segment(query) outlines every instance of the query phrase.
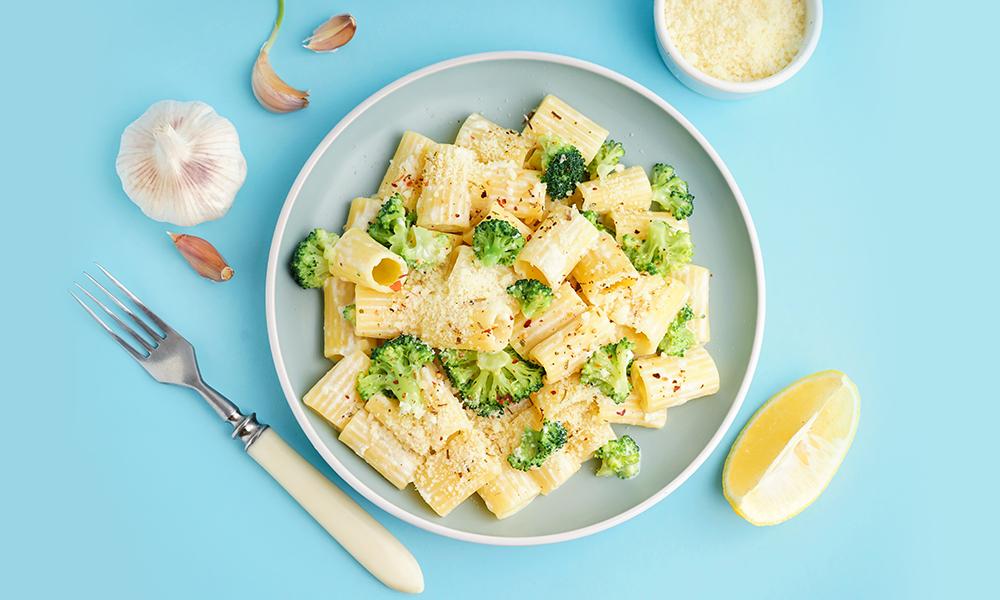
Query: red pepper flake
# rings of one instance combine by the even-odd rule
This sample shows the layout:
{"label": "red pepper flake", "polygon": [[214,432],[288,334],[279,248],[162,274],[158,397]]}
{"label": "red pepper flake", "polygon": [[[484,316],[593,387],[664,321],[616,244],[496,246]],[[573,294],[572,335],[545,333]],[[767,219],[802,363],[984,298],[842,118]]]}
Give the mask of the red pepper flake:
{"label": "red pepper flake", "polygon": [[397,292],[401,290],[403,284],[402,279],[399,279],[391,285],[389,286],[391,290],[395,291]]}
{"label": "red pepper flake", "polygon": [[487,198],[487,193],[484,189],[481,194],[481,198]]}
{"label": "red pepper flake", "polygon": [[531,326],[532,320],[530,319],[526,319],[523,325],[524,328],[527,328]]}
{"label": "red pepper flake", "polygon": [[652,377],[656,379],[660,379],[661,378],[661,374],[659,373],[654,373],[653,372]]}
{"label": "red pepper flake", "polygon": [[621,411],[617,412],[615,413],[620,416],[624,416],[626,412],[626,409],[623,408]]}
{"label": "red pepper flake", "polygon": [[681,386],[679,385],[675,385],[673,388],[673,392],[678,392],[681,388]]}

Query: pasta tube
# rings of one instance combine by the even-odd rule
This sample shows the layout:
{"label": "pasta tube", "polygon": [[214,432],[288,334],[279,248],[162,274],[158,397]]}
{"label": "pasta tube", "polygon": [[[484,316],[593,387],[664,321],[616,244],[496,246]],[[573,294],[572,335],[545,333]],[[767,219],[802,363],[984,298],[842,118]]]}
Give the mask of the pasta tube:
{"label": "pasta tube", "polygon": [[443,144],[428,153],[425,164],[420,195],[416,202],[417,224],[423,227],[445,232],[462,232],[469,227],[472,206],[470,192],[470,183],[475,165],[475,156],[472,151],[458,146]]}
{"label": "pasta tube", "polygon": [[434,141],[420,134],[407,130],[403,135],[376,194],[380,198],[385,198],[394,193],[398,193],[403,196],[407,210],[413,209],[417,198],[420,194],[421,178],[427,153],[438,146]]}
{"label": "pasta tube", "polygon": [[408,268],[404,260],[384,247],[369,236],[367,232],[357,228],[346,231],[335,246],[333,259],[330,264],[330,271],[332,275],[376,291],[387,293],[401,289],[402,277],[407,274]]}
{"label": "pasta tube", "polygon": [[631,378],[635,392],[639,395],[643,409],[648,412],[652,412],[680,405],[692,399],[715,394],[719,389],[720,382],[718,370],[712,358],[703,347],[696,347],[687,351],[685,357],[662,356],[656,355],[635,360],[632,367]]}
{"label": "pasta tube", "polygon": [[609,132],[554,95],[546,95],[535,111],[523,132],[526,136],[536,139],[542,136],[553,136],[576,147],[581,153],[586,163],[593,160]]}
{"label": "pasta tube", "polygon": [[331,360],[337,360],[357,350],[368,351],[370,347],[369,340],[356,336],[353,327],[346,319],[343,314],[343,308],[353,302],[355,285],[335,277],[328,277],[324,283],[323,289],[324,307],[324,322],[323,326],[324,342],[324,355]]}
{"label": "pasta tube", "polygon": [[521,276],[540,280],[554,289],[560,286],[581,259],[598,241],[599,231],[584,217],[575,208],[556,206],[534,232],[518,256],[514,264],[514,270]]}
{"label": "pasta tube", "polygon": [[602,179],[596,179],[579,184],[578,188],[583,200],[582,206],[584,210],[593,210],[599,212],[620,211],[624,210],[645,211],[649,209],[652,201],[652,189],[648,178],[643,168],[635,165],[620,172],[613,172]]}
{"label": "pasta tube", "polygon": [[303,397],[303,403],[321,415],[338,430],[342,429],[355,413],[362,409],[362,402],[356,390],[356,381],[359,374],[367,369],[370,363],[368,358],[362,351],[355,351],[342,359],[327,372]]}
{"label": "pasta tube", "polygon": [[504,128],[489,120],[477,113],[473,113],[464,122],[455,139],[455,145],[467,148],[475,152],[479,161],[486,163],[494,161],[512,161],[518,166],[522,165],[531,146],[531,142],[515,131]]}

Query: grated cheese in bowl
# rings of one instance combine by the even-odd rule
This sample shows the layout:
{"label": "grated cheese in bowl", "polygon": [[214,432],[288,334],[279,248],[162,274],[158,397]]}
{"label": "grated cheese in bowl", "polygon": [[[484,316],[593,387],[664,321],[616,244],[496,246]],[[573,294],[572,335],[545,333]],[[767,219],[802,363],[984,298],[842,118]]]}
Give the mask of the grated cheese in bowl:
{"label": "grated cheese in bowl", "polygon": [[804,0],[664,0],[665,21],[672,41],[686,60],[703,73],[721,80],[741,82],[763,79],[782,71],[795,57],[801,48],[806,28],[806,10]]}

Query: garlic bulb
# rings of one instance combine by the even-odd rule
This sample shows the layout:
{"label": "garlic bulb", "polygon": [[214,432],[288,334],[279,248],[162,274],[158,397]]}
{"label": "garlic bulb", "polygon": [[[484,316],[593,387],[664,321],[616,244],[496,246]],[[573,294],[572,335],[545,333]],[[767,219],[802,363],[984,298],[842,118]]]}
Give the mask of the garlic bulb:
{"label": "garlic bulb", "polygon": [[219,218],[226,214],[246,177],[246,162],[240,149],[238,133],[231,122],[217,114],[212,107],[202,102],[185,102],[165,100],[154,104],[141,116],[127,127],[122,135],[116,168],[126,194],[148,217],[180,226],[189,226]]}

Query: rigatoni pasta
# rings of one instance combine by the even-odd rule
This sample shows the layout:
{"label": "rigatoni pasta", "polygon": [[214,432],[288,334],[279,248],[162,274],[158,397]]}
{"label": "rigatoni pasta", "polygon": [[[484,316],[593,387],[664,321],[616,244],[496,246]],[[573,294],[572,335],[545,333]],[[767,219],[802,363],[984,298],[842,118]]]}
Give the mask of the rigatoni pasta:
{"label": "rigatoni pasta", "polygon": [[573,373],[602,345],[611,341],[615,331],[615,326],[599,308],[591,308],[578,316],[538,344],[530,351],[530,356],[545,368],[546,381],[557,381]]}
{"label": "rigatoni pasta", "polygon": [[[318,228],[298,246],[291,263],[298,284],[323,289],[323,354],[337,363],[303,396],[303,403],[328,423],[342,441],[399,490],[412,485],[434,513],[444,517],[475,493],[498,520],[529,510],[534,498],[554,492],[597,455],[603,466],[596,473],[628,478],[638,473],[636,449],[644,437],[631,427],[670,431],[666,412],[692,399],[718,392],[719,372],[707,349],[710,272],[692,264],[689,218],[694,200],[671,166],[621,165],[624,146],[608,139],[608,131],[558,97],[549,95],[540,102],[520,134],[476,112],[465,120],[453,143],[441,143],[411,131],[404,132],[379,189],[370,197],[354,197],[341,237]],[[627,461],[607,461],[611,452],[632,452]]]}
{"label": "rigatoni pasta", "polygon": [[455,139],[455,145],[470,149],[475,153],[479,161],[483,163],[489,163],[495,161],[510,161],[519,166],[523,164],[531,147],[531,143],[517,132],[500,126],[477,113],[473,113],[464,122]]}
{"label": "rigatoni pasta", "polygon": [[[511,224],[526,238],[532,234],[532,229],[523,223],[518,217],[494,200],[483,213],[480,218],[476,220],[475,225],[486,219],[497,219],[505,221]],[[467,244],[472,244],[472,236],[475,229],[473,225],[463,236],[463,241]]]}
{"label": "rigatoni pasta", "polygon": [[356,381],[359,374],[368,368],[370,361],[364,353],[359,350],[344,357],[321,378],[303,397],[303,403],[321,415],[338,430],[342,429],[355,413],[362,409],[362,404],[356,388]]}
{"label": "rigatoni pasta", "polygon": [[553,136],[576,147],[580,152],[587,163],[593,160],[609,132],[556,96],[548,94],[536,109],[525,128],[524,133],[531,138],[537,139],[543,136]]}
{"label": "rigatoni pasta", "polygon": [[424,458],[408,449],[376,419],[362,408],[350,419],[341,432],[339,439],[364,459],[398,489],[402,489],[415,479],[418,468],[423,462]]}
{"label": "rigatoni pasta", "polygon": [[323,334],[324,340],[324,355],[331,360],[337,360],[357,350],[367,351],[370,347],[368,340],[357,336],[353,326],[344,315],[344,309],[354,303],[354,295],[355,285],[351,283],[335,277],[330,277],[324,283],[323,289],[324,309]]}
{"label": "rigatoni pasta", "polygon": [[468,228],[470,221],[472,208],[469,183],[475,164],[475,156],[472,151],[455,145],[441,144],[428,152],[422,177],[422,189],[416,203],[416,222],[420,226],[439,231],[452,233],[461,232]]}
{"label": "rigatoni pasta", "polygon": [[587,298],[594,298],[606,295],[623,286],[633,285],[639,278],[638,272],[612,236],[606,232],[601,232],[597,241],[587,253],[583,255],[572,271],[573,277]]}
{"label": "rigatoni pasta", "polygon": [[698,344],[702,345],[710,342],[709,301],[709,288],[711,273],[704,267],[693,265],[688,265],[671,274],[671,277],[683,283],[689,291],[688,303],[692,310],[693,316],[686,326],[694,333]]}
{"label": "rigatoni pasta", "polygon": [[469,429],[460,432],[450,439],[444,450],[431,455],[415,474],[415,487],[427,504],[441,516],[445,516],[462,502],[496,477],[500,470],[500,460],[489,453],[485,436],[477,430]]}
{"label": "rigatoni pasta", "polygon": [[643,407],[641,397],[633,390],[629,397],[622,403],[618,404],[606,396],[599,397],[597,401],[600,417],[609,423],[631,425],[648,428],[661,429],[666,423],[668,410],[664,408],[654,411],[648,411]]}
{"label": "rigatoni pasta", "polygon": [[355,289],[355,334],[366,338],[387,339],[395,337],[402,332],[402,325],[396,315],[400,295],[391,291],[387,293],[358,285]]}
{"label": "rigatoni pasta", "polygon": [[384,201],[382,198],[374,197],[358,197],[351,201],[350,208],[345,226],[345,230],[354,228],[359,229],[366,230],[378,211]]}
{"label": "rigatoni pasta", "polygon": [[331,275],[375,291],[386,292],[397,290],[401,287],[401,280],[409,270],[404,260],[372,239],[370,235],[361,229],[353,228],[346,231],[334,247],[334,257],[330,264]]}
{"label": "rigatoni pasta", "polygon": [[631,235],[642,238],[646,236],[650,223],[654,221],[662,221],[666,223],[673,229],[688,231],[689,227],[686,221],[677,221],[670,213],[645,210],[612,210],[609,215],[614,225],[617,239],[620,243],[624,235]]}
{"label": "rigatoni pasta", "polygon": [[[529,504],[542,490],[530,473],[514,469],[505,460],[500,462],[500,471],[496,478],[479,489],[478,493],[490,511],[499,519],[504,519],[514,514]],[[541,425],[541,418],[537,411],[529,406],[517,413],[508,413],[483,424],[483,431],[493,444],[491,452],[498,457],[506,457],[518,444],[525,428],[538,429]],[[484,418],[480,417],[476,421],[481,423]]]}
{"label": "rigatoni pasta", "polygon": [[514,270],[522,276],[539,280],[551,287],[559,287],[580,260],[598,240],[599,233],[594,226],[573,207],[559,206],[552,209],[545,220],[536,229],[516,260]]}
{"label": "rigatoni pasta", "polygon": [[412,209],[421,189],[421,181],[427,153],[438,146],[434,141],[420,134],[410,131],[404,132],[376,194],[380,198],[385,198],[394,193],[400,194],[404,199],[408,209]]}
{"label": "rigatoni pasta", "polygon": [[602,179],[596,179],[579,184],[579,191],[583,199],[582,210],[593,210],[599,212],[622,211],[644,211],[649,209],[652,199],[652,187],[643,167],[636,166],[617,172],[613,172]]}
{"label": "rigatoni pasta", "polygon": [[509,162],[493,162],[482,166],[479,171],[480,177],[478,185],[472,192],[473,212],[480,210],[494,202],[509,211],[525,223],[532,225],[537,224],[546,213],[546,184],[541,181],[542,171],[520,168],[520,164]]}
{"label": "rigatoni pasta", "polygon": [[579,296],[569,283],[565,281],[554,293],[553,300],[548,309],[539,314],[529,318],[520,315],[516,318],[510,344],[521,356],[528,356],[533,348],[541,341],[548,338],[559,329],[587,310],[588,306]]}
{"label": "rigatoni pasta", "polygon": [[[640,347],[654,347],[662,338],[676,315],[686,302],[689,296],[687,289],[680,281],[655,275],[642,274],[629,284],[606,292],[592,293],[587,297],[592,304],[603,309],[611,321],[630,328],[645,340],[640,343]],[[590,288],[582,288],[585,292]]]}
{"label": "rigatoni pasta", "polygon": [[633,384],[639,395],[642,407],[648,412],[678,406],[692,399],[714,394],[719,390],[720,383],[718,370],[712,358],[703,347],[695,347],[687,352],[684,357],[664,356],[656,355],[637,359],[633,365],[632,374]]}

